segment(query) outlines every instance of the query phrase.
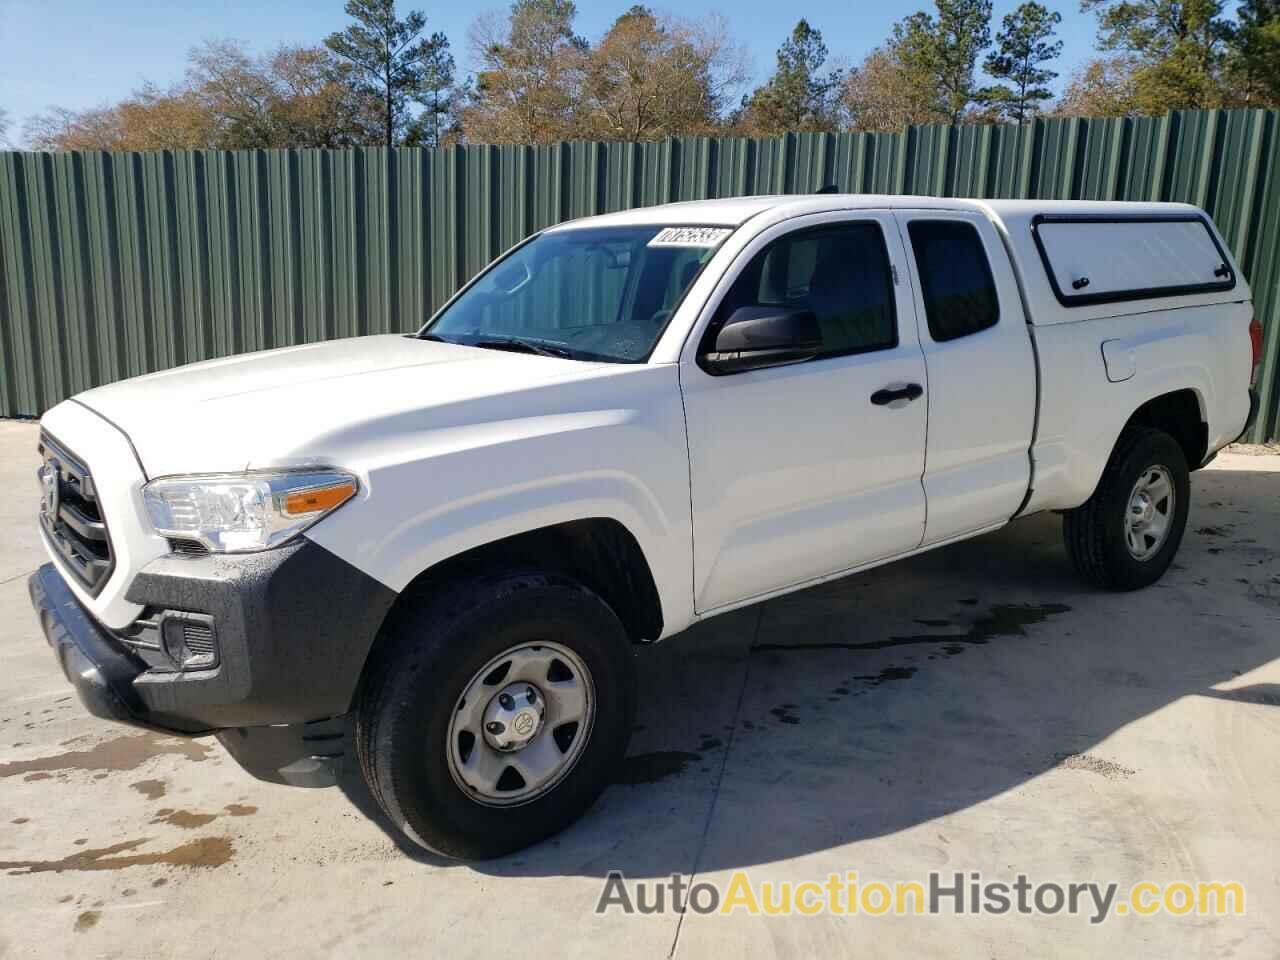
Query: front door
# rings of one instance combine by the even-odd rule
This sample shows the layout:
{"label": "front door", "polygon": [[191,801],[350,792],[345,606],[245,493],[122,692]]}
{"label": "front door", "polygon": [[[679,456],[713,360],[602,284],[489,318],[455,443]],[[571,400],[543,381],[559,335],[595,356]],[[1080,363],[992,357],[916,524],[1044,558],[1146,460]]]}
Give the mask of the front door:
{"label": "front door", "polygon": [[[917,334],[901,238],[892,214],[867,211],[799,217],[764,232],[743,253],[718,290],[723,291],[695,352],[680,369],[689,434],[695,567],[695,607],[702,613],[915,549],[924,537],[925,501],[922,480],[926,435],[925,365]],[[709,350],[719,326],[729,314],[742,305],[813,311],[823,332],[820,356],[802,363],[716,376],[703,369],[695,359]]]}

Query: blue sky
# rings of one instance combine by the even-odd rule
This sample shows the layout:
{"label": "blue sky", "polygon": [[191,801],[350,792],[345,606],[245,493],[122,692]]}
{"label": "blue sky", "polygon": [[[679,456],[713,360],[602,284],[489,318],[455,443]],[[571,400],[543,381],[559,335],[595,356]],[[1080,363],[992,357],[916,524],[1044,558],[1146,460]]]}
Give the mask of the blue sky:
{"label": "blue sky", "polygon": [[[119,99],[146,79],[164,87],[182,76],[187,49],[207,38],[237,38],[258,51],[284,44],[316,43],[346,22],[341,0],[206,0],[199,2],[136,0],[0,0],[0,107],[8,111],[11,123],[10,138],[14,140],[25,118],[54,104],[78,110]],[[931,0],[904,3],[885,0],[810,0],[804,3],[780,3],[775,0],[737,0],[732,4],[682,0],[678,3],[652,2],[651,7],[693,17],[717,11],[725,13],[737,38],[751,51],[757,80],[769,75],[775,50],[801,14],[822,32],[832,54],[854,63],[887,36],[893,23],[915,9],[932,8]],[[502,2],[468,4],[400,0],[400,9],[424,9],[430,30],[442,30],[449,36],[461,71],[470,67],[466,35],[477,13],[503,7]],[[1090,55],[1095,33],[1094,16],[1080,13],[1077,0],[1045,0],[1064,17],[1059,34],[1064,43],[1059,90],[1071,69]],[[596,3],[579,0],[578,31],[594,41],[633,0]],[[1017,5],[1017,0],[995,0],[995,23]]]}

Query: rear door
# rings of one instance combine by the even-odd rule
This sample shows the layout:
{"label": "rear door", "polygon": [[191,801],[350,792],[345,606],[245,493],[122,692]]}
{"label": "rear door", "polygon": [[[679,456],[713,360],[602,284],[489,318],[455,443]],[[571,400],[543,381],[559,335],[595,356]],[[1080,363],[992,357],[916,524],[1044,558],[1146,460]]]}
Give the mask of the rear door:
{"label": "rear door", "polygon": [[928,431],[924,480],[928,511],[924,542],[931,544],[1009,520],[1022,504],[1030,482],[1030,449],[1036,417],[1036,373],[1034,353],[1016,280],[999,236],[987,217],[966,211],[900,210],[897,214],[907,251],[920,340],[928,377]]}
{"label": "rear door", "polygon": [[[921,484],[926,427],[925,375],[899,230],[891,212],[852,211],[791,219],[766,230],[742,252],[709,301],[698,332],[681,365],[690,453],[695,565],[695,605],[699,614],[916,548],[924,533],[925,503]],[[710,349],[723,318],[742,305],[813,311],[823,332],[821,355],[804,363],[712,376],[696,359]]]}

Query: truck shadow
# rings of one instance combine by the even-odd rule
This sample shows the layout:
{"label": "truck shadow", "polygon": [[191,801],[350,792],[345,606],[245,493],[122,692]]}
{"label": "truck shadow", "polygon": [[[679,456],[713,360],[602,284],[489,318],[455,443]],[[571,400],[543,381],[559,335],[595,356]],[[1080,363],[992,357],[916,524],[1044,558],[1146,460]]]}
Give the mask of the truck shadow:
{"label": "truck shadow", "polygon": [[[615,783],[582,821],[552,840],[508,858],[467,866],[494,876],[604,875],[614,869],[634,878],[748,867],[902,831],[992,800],[1061,766],[1111,781],[1143,776],[1140,766],[1113,759],[1098,745],[1114,732],[1186,696],[1205,696],[1247,709],[1280,705],[1280,685],[1233,680],[1280,655],[1280,520],[1275,506],[1280,474],[1232,470],[1196,473],[1192,516],[1177,562],[1157,586],[1132,594],[1108,594],[1080,585],[1061,547],[1059,518],[1048,514],[1024,519],[994,534],[718,617],[637,654],[642,698],[631,748]],[[379,822],[406,855],[434,864],[386,821],[356,775],[342,785],[351,802]],[[1052,831],[1061,825],[1046,805],[1044,824],[1022,823],[1018,829]]]}

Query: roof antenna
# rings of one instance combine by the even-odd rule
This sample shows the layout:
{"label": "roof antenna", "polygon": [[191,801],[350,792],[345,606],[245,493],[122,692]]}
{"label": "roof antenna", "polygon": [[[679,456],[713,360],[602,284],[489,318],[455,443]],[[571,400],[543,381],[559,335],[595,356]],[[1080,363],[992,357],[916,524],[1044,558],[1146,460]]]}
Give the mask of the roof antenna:
{"label": "roof antenna", "polygon": [[829,183],[816,191],[817,195],[835,194],[840,192],[836,184],[834,183]]}

